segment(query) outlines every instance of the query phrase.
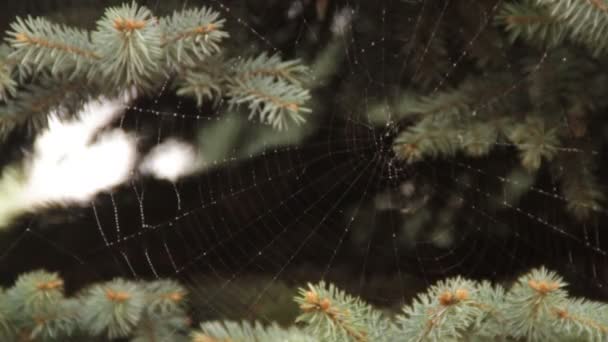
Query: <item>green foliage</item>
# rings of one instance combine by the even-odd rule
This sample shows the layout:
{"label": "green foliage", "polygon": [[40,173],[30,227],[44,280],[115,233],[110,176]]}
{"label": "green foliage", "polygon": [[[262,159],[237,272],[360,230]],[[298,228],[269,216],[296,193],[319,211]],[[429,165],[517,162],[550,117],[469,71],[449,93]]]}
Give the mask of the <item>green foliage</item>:
{"label": "green foliage", "polygon": [[505,26],[511,42],[515,42],[519,39],[523,39],[527,41],[532,41],[538,44],[549,47],[553,47],[557,46],[565,40],[566,34],[566,27],[556,18],[551,16],[546,6],[535,6],[535,0],[506,2],[497,18],[499,24]]}
{"label": "green foliage", "polygon": [[[393,118],[408,123],[395,139],[393,149],[397,157],[409,163],[418,162],[430,158],[450,160],[460,155],[475,158],[489,156],[502,147],[514,147],[519,153],[520,165],[533,175],[545,166],[561,183],[562,197],[570,213],[579,220],[587,220],[596,212],[601,211],[604,196],[591,167],[603,142],[592,135],[590,125],[602,119],[602,109],[607,105],[604,93],[607,80],[603,59],[606,46],[603,38],[608,27],[608,3],[602,0],[594,1],[521,0],[504,2],[494,20],[497,28],[501,30],[497,44],[503,46],[503,54],[511,56],[507,65],[492,65],[480,64],[463,78],[426,92],[424,87],[406,89],[392,101]],[[575,158],[586,167],[577,168]]]}
{"label": "green foliage", "polygon": [[224,26],[225,20],[220,18],[218,13],[208,8],[184,10],[181,12],[175,12],[172,16],[160,19],[161,31],[165,33],[161,43],[166,47],[166,59],[169,65],[176,66],[184,65],[189,66],[193,66],[204,59],[221,51],[220,44],[222,40],[229,37],[228,33],[221,30]]}
{"label": "green foliage", "polygon": [[261,122],[267,123],[280,130],[285,129],[290,119],[297,124],[302,124],[305,120],[301,113],[310,111],[300,107],[309,97],[307,91],[284,81],[273,81],[271,78],[266,77],[262,78],[247,78],[243,80],[238,80],[232,85],[228,95],[232,98],[231,103],[236,106],[246,104],[251,113],[249,118],[258,116]]}
{"label": "green foliage", "polygon": [[0,293],[0,335],[5,340],[12,340],[19,336],[24,341],[104,341],[122,338],[140,342],[163,341],[184,341],[201,342],[222,341],[263,342],[282,341],[388,341],[568,341],[572,340],[599,341],[608,339],[608,306],[602,303],[569,297],[565,289],[566,284],[558,275],[541,267],[521,276],[508,290],[485,281],[479,282],[458,277],[440,281],[418,296],[397,315],[378,310],[360,299],[324,282],[300,288],[295,300],[301,312],[294,326],[288,327],[257,322],[213,321],[202,322],[193,330],[186,306],[186,290],[175,281],[159,280],[147,282],[118,279],[93,285],[70,297],[64,296],[63,281],[54,273],[37,271],[22,275],[10,289]]}
{"label": "green foliage", "polygon": [[135,282],[118,279],[105,283],[96,284],[72,297],[66,297],[63,288],[63,280],[55,273],[36,271],[19,276],[13,287],[1,294],[0,336],[6,337],[2,341],[10,341],[18,337],[23,341],[82,341],[84,337],[102,341],[126,336],[136,341],[166,341],[168,337],[186,335],[185,331],[188,325],[187,315],[183,305],[186,293],[182,286],[172,281],[162,280],[147,282]]}
{"label": "green foliage", "polygon": [[591,0],[587,1],[565,0],[535,0],[535,3],[542,6],[546,6],[552,16],[563,23],[568,29],[568,36],[573,40],[581,43],[588,47],[596,55],[604,54],[608,46],[605,41],[605,37],[608,30],[608,3],[604,0]]}
{"label": "green foliage", "polygon": [[10,50],[7,45],[2,44],[0,47],[0,101],[4,100],[11,96],[14,96],[16,92],[17,82],[12,79],[12,71],[14,64],[11,60],[8,59],[8,55]]}
{"label": "green foliage", "polygon": [[520,38],[549,47],[555,47],[567,40],[585,46],[596,56],[604,54],[608,46],[604,38],[608,28],[608,19],[606,15],[608,11],[608,4],[603,0],[580,1],[572,0],[525,0],[506,3],[497,20],[506,27],[512,41]]}
{"label": "green foliage", "polygon": [[299,60],[284,61],[277,55],[269,55],[263,53],[255,58],[244,59],[238,58],[233,61],[231,69],[236,73],[239,79],[253,78],[257,76],[268,76],[278,80],[283,80],[289,83],[296,85],[303,83],[308,76],[308,68],[301,65]]}
{"label": "green foliage", "polygon": [[[224,29],[225,20],[213,9],[206,7],[176,11],[170,16],[158,18],[147,8],[133,3],[108,8],[98,21],[96,29],[89,31],[54,23],[44,18],[16,18],[6,33],[9,47],[0,48],[0,99],[6,103],[0,107],[1,119],[7,123],[2,129],[7,131],[38,116],[43,116],[53,109],[65,107],[73,111],[74,105],[101,94],[113,96],[128,88],[136,88],[140,94],[157,92],[169,81],[179,95],[194,97],[199,105],[211,99],[217,105],[223,96],[228,96],[229,107],[248,107],[249,116],[278,129],[285,129],[291,124],[302,124],[310,110],[306,104],[310,97],[301,80],[309,71],[298,60],[284,61],[277,55],[269,56],[263,53],[257,57],[241,60],[227,59],[231,52],[222,50],[222,45],[229,35]],[[64,84],[78,83],[79,87],[64,89]],[[52,89],[62,89],[58,94],[46,94]]]}
{"label": "green foliage", "polygon": [[517,146],[520,151],[521,157],[521,162],[524,167],[530,170],[536,170],[540,167],[542,159],[551,160],[556,154],[559,143],[557,135],[556,128],[547,128],[545,123],[542,118],[528,117],[525,122],[515,125],[509,133],[509,139]]}
{"label": "green foliage", "polygon": [[[476,282],[458,277],[438,282],[403,308],[403,313],[394,320],[385,317],[378,319],[386,324],[381,328],[377,326],[371,329],[368,323],[381,316],[362,302],[330,287],[326,291],[324,283],[302,291],[297,300],[305,314],[299,319],[308,323],[315,333],[323,341],[494,341],[498,340],[511,341],[555,341],[578,340],[600,341],[608,338],[608,305],[568,297],[563,280],[554,273],[540,267],[520,277],[507,292],[499,285],[494,286],[487,282]],[[378,328],[383,334],[372,337]]]}
{"label": "green foliage", "polygon": [[155,73],[160,70],[159,66],[162,62],[163,52],[161,48],[162,31],[160,25],[150,23],[153,21],[152,14],[147,8],[138,6],[133,2],[131,5],[124,5],[118,8],[114,7],[107,9],[103,18],[97,22],[97,30],[92,33],[92,45],[99,47],[93,54],[98,57],[99,67],[91,71],[93,77],[100,73],[103,78],[109,80],[112,87],[123,87],[124,85],[135,84],[142,88],[149,88],[154,86]]}
{"label": "green foliage", "polygon": [[346,340],[365,341],[377,331],[374,323],[378,322],[380,314],[376,312],[367,304],[355,297],[348,295],[331,284],[327,285],[323,281],[317,285],[309,284],[308,289],[301,289],[296,301],[299,305],[302,312],[297,321],[307,323],[306,331],[324,341],[341,341]]}
{"label": "green foliage", "polygon": [[395,149],[396,154],[410,162],[418,161],[425,157],[436,157],[440,155],[445,155],[450,156],[454,154],[459,143],[458,138],[461,133],[462,129],[456,121],[455,119],[443,117],[438,119],[430,118],[425,118],[419,121],[416,125],[411,127],[406,131],[401,133],[395,140]]}
{"label": "green foliage", "polygon": [[84,314],[83,318],[84,324],[91,327],[91,332],[95,335],[105,334],[110,338],[125,337],[134,329],[140,319],[140,315],[144,307],[143,292],[137,291],[135,284],[126,282],[122,280],[117,280],[110,283],[92,287],[86,297],[88,299],[83,302]]}
{"label": "green foliage", "polygon": [[276,325],[271,325],[267,327],[258,322],[254,323],[244,322],[240,323],[228,321],[226,322],[207,322],[200,325],[199,331],[193,332],[191,342],[233,341],[254,342],[260,341],[275,342],[291,341],[296,342],[312,342],[317,340],[295,328],[287,329],[283,329]]}
{"label": "green foliage", "polygon": [[561,157],[560,163],[562,167],[554,172],[561,179],[563,186],[563,191],[567,200],[567,206],[569,211],[573,213],[579,218],[584,220],[589,218],[593,212],[597,212],[602,208],[601,204],[605,198],[604,193],[596,186],[597,182],[597,178],[593,172],[592,162],[588,156],[570,154]]}
{"label": "green foliage", "polygon": [[298,124],[306,122],[301,113],[305,113],[311,110],[301,107],[310,97],[307,90],[302,89],[301,85],[308,72],[307,68],[303,67],[297,60],[284,62],[276,55],[270,56],[262,53],[258,58],[234,61],[231,68],[234,74],[228,88],[228,94],[231,98],[230,104],[237,106],[246,103],[251,113],[250,117],[259,116],[259,121],[267,123],[280,130],[286,129],[289,119]]}
{"label": "green foliage", "polygon": [[431,287],[427,293],[419,295],[410,306],[404,308],[404,315],[399,318],[400,331],[407,340],[418,341],[430,340],[435,341],[445,341],[462,339],[464,331],[463,327],[470,327],[483,312],[477,305],[471,305],[470,295],[474,289],[474,283],[457,278],[443,282]]}
{"label": "green foliage", "polygon": [[73,77],[85,71],[86,66],[100,59],[99,55],[94,52],[92,43],[87,32],[77,29],[67,27],[62,25],[54,24],[43,18],[28,18],[17,18],[11,25],[11,29],[8,33],[8,42],[13,49],[8,57],[18,62],[20,78],[24,78],[32,74],[37,74],[48,70],[54,75],[67,74]]}
{"label": "green foliage", "polygon": [[12,324],[7,324],[8,329],[3,335],[9,335],[13,332],[20,332],[26,331],[28,336],[42,340],[52,340],[65,335],[70,336],[73,332],[76,316],[73,310],[76,306],[73,301],[65,299],[63,291],[63,281],[55,274],[39,271],[23,275],[17,281],[14,287],[8,290],[4,299],[7,303],[8,315]]}

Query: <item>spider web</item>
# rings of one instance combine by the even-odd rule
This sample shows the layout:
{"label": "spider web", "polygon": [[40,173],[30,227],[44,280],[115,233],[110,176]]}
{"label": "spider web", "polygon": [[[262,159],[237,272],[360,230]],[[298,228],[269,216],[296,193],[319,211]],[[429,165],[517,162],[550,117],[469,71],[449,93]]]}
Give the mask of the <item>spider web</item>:
{"label": "spider web", "polygon": [[[284,287],[303,285],[306,280],[328,279],[380,305],[395,306],[409,302],[412,294],[441,278],[458,275],[505,281],[532,267],[545,264],[565,275],[577,291],[604,297],[606,251],[600,232],[606,212],[597,212],[598,220],[580,225],[563,215],[566,200],[560,192],[557,179],[520,185],[520,180],[502,172],[517,163],[510,145],[501,142],[487,159],[450,158],[407,165],[394,158],[390,142],[403,127],[394,120],[389,98],[396,95],[394,70],[385,70],[389,59],[401,59],[403,67],[421,72],[440,24],[444,23],[449,1],[445,1],[422,53],[394,52],[394,25],[408,26],[408,39],[415,40],[423,23],[421,19],[431,0],[409,1],[420,9],[411,18],[396,18],[389,12],[397,1],[378,1],[372,6],[353,1],[340,1],[332,19],[352,34],[335,35],[342,40],[342,78],[365,90],[361,95],[365,103],[386,102],[386,125],[380,128],[347,98],[335,98],[329,91],[313,93],[331,106],[317,122],[314,133],[303,141],[276,146],[269,140],[263,152],[242,158],[242,151],[235,150],[222,159],[206,161],[213,167],[175,182],[150,181],[137,176],[115,191],[97,196],[89,206],[60,211],[62,229],[47,229],[54,216],[35,217],[15,237],[1,259],[5,268],[22,272],[28,268],[57,269],[71,279],[99,280],[117,276],[148,279],[162,277],[178,278],[191,287],[201,317],[251,317],[269,321],[279,319],[259,309],[260,303],[279,298]],[[230,121],[222,112],[197,108],[171,95],[165,84],[154,98],[131,104],[119,124],[145,137],[154,146],[173,136],[192,138],[196,128]],[[438,232],[411,232],[402,223],[439,200],[448,201],[458,215],[458,224]],[[243,29],[268,51],[277,52],[283,48],[234,10],[232,3],[215,0],[209,4]],[[293,52],[305,47],[305,40],[318,35],[318,27],[307,16],[298,14],[309,2],[293,0],[284,14],[298,27],[298,35],[291,43]],[[366,25],[361,12],[372,13],[380,24],[373,39],[360,40],[356,33],[359,25]],[[490,27],[502,1],[497,1],[484,14],[476,34],[465,45],[473,46],[483,31]],[[450,73],[440,76],[431,94],[436,94],[466,59],[467,49],[451,60]],[[495,198],[495,188],[524,187],[526,200],[512,200],[506,189],[503,198]],[[501,100],[524,83],[523,78],[478,106],[477,110]],[[394,193],[416,193],[407,198],[389,215],[383,206],[394,206]],[[599,153],[565,146],[562,150],[572,154]],[[550,52],[545,50],[535,65],[540,68]],[[426,179],[426,187],[419,188],[419,179]],[[489,202],[496,210],[487,210]],[[252,120],[251,127],[261,126]]]}

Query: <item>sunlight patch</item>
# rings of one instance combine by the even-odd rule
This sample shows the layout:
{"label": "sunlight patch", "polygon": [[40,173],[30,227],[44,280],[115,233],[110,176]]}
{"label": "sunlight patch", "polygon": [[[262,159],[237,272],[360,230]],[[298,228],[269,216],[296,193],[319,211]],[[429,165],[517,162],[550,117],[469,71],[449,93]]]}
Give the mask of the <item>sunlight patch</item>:
{"label": "sunlight patch", "polygon": [[88,103],[81,112],[77,120],[68,122],[59,120],[56,114],[51,114],[49,126],[36,140],[33,155],[28,164],[23,199],[30,207],[52,202],[68,202],[84,203],[100,192],[109,190],[128,179],[136,158],[136,148],[135,137],[117,128],[94,137],[96,133],[119,115],[124,107],[120,100],[103,100]]}
{"label": "sunlight patch", "polygon": [[49,114],[49,126],[35,139],[33,151],[23,164],[18,167],[10,166],[5,170],[0,181],[0,225],[10,222],[17,215],[52,203],[65,204],[85,204],[100,192],[107,191],[121,184],[129,178],[135,165],[137,153],[135,136],[127,133],[120,129],[114,129],[100,133],[99,131],[123,113],[128,96],[121,99],[101,99],[88,102],[73,120],[62,119],[64,113],[57,111]]}
{"label": "sunlight patch", "polygon": [[173,182],[180,178],[191,174],[200,169],[203,165],[203,161],[198,157],[194,147],[184,142],[174,139],[170,139],[155,147],[145,158],[141,164],[139,169],[143,174],[155,176],[155,178],[167,180]]}

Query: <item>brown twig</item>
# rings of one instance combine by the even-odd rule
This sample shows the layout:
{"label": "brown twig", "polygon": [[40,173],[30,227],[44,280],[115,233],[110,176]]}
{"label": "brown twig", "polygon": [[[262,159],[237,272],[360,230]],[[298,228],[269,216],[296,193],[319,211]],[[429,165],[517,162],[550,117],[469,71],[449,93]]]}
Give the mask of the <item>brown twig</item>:
{"label": "brown twig", "polygon": [[82,49],[72,46],[65,44],[53,42],[40,38],[34,37],[22,32],[15,34],[15,39],[19,42],[31,44],[40,46],[51,49],[55,49],[78,55],[89,58],[96,59],[102,58],[96,54],[92,51]]}

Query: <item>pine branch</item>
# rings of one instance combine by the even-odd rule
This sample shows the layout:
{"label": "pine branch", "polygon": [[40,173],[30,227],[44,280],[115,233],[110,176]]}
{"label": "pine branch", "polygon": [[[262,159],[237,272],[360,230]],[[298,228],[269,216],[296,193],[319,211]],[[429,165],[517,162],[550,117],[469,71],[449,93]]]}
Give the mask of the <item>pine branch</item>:
{"label": "pine branch", "polygon": [[419,296],[410,307],[404,308],[405,315],[398,318],[400,325],[398,336],[402,336],[409,341],[453,341],[518,340],[523,339],[531,341],[566,340],[604,340],[608,333],[608,306],[595,302],[568,298],[563,288],[566,284],[554,273],[542,268],[533,270],[519,278],[516,284],[506,293],[501,287],[493,286],[486,282],[478,284],[458,278],[448,280],[431,287],[428,292]]}
{"label": "pine branch", "polygon": [[77,113],[85,102],[100,92],[97,88],[88,85],[85,80],[78,78],[73,79],[57,78],[41,75],[36,82],[28,84],[12,98],[6,101],[5,105],[0,105],[0,140],[4,140],[15,127],[26,127],[29,134],[34,134],[47,126],[48,121],[47,114],[53,112],[60,112],[60,116],[65,117]]}
{"label": "pine branch", "polygon": [[199,331],[193,332],[191,336],[191,342],[228,342],[232,341],[247,342],[281,342],[285,341],[302,342],[312,342],[318,340],[311,337],[294,328],[286,329],[281,328],[275,324],[265,327],[259,322],[252,323],[246,322],[241,323],[228,321],[222,322],[206,322],[200,325]]}
{"label": "pine branch", "polygon": [[548,56],[540,66],[535,58],[526,59],[524,66],[529,87],[528,93],[533,107],[539,111],[543,111],[546,118],[559,116],[565,107],[580,105],[591,107],[600,101],[589,90],[597,74],[597,65],[592,59],[578,51],[566,48],[556,48]]}
{"label": "pine branch", "polygon": [[567,294],[563,289],[566,285],[561,278],[543,268],[533,270],[529,273],[519,278],[516,284],[511,288],[506,297],[505,312],[507,316],[507,323],[508,330],[516,338],[527,338],[534,341],[550,340],[558,338],[559,334],[553,328],[554,320],[556,317],[556,308],[562,307],[566,302]]}
{"label": "pine branch", "polygon": [[458,123],[454,120],[449,118],[440,118],[426,117],[413,126],[402,132],[395,139],[393,145],[393,150],[398,157],[410,163],[419,161],[426,157],[434,158],[438,156],[449,156],[453,155],[457,152],[459,145],[459,141],[462,136],[462,130]]}
{"label": "pine branch", "polygon": [[229,101],[231,105],[236,106],[247,104],[250,113],[250,118],[254,117],[258,117],[261,122],[269,124],[279,130],[286,129],[290,121],[298,125],[306,122],[303,114],[311,111],[303,105],[310,99],[309,91],[281,80],[276,81],[269,77],[250,77],[252,78],[238,79],[230,84],[228,91]]}
{"label": "pine branch", "polygon": [[6,292],[7,308],[13,323],[13,329],[19,336],[25,336],[29,339],[53,339],[62,336],[70,336],[76,328],[76,314],[74,302],[65,299],[63,291],[63,282],[56,273],[49,273],[41,271],[37,271],[20,276],[13,287]]}
{"label": "pine branch", "polygon": [[0,335],[7,340],[38,341],[104,341],[126,338],[138,342],[170,341],[213,342],[239,341],[244,342],[313,342],[376,341],[380,342],[413,341],[437,342],[442,341],[543,341],[552,340],[575,341],[579,340],[602,341],[608,338],[608,305],[596,302],[568,297],[563,279],[541,267],[521,276],[508,291],[499,286],[484,282],[479,283],[458,277],[438,282],[416,298],[411,305],[403,307],[403,314],[394,319],[381,313],[359,299],[323,282],[300,289],[296,300],[302,313],[296,322],[304,325],[284,328],[274,324],[264,325],[258,322],[211,321],[201,323],[198,329],[190,332],[190,323],[185,306],[186,291],[178,283],[168,280],[160,280],[149,282],[135,282],[119,279],[94,285],[72,298],[66,298],[63,293],[63,282],[57,274],[37,271],[20,276],[14,286],[5,292],[0,291]]}
{"label": "pine branch", "polygon": [[506,329],[505,324],[506,319],[504,311],[504,306],[506,291],[501,285],[492,285],[488,280],[477,284],[477,288],[474,294],[475,300],[468,303],[478,308],[481,312],[476,318],[475,322],[471,325],[466,334],[470,336],[474,336],[484,338],[490,340],[505,340],[511,333]]}
{"label": "pine branch", "polygon": [[97,29],[92,34],[92,41],[97,50],[100,57],[97,67],[89,72],[89,76],[93,78],[101,76],[110,86],[122,89],[135,85],[141,88],[153,88],[155,78],[159,78],[162,70],[162,65],[163,52],[161,44],[162,32],[160,26],[147,8],[132,3],[131,5],[125,4],[120,7],[111,7],[106,10],[103,18],[97,22]]}
{"label": "pine branch", "polygon": [[[12,70],[15,65],[19,66],[21,81],[31,81],[33,75],[80,82],[88,89],[100,89],[91,95],[105,94],[114,95],[126,88],[138,88],[140,94],[148,93],[166,82],[166,78],[176,76],[177,95],[192,96],[200,106],[207,98],[219,103],[223,95],[230,96],[229,104],[233,106],[248,104],[250,118],[256,117],[278,129],[286,129],[290,121],[300,125],[305,121],[303,114],[311,111],[304,106],[310,97],[309,92],[302,87],[309,70],[297,60],[282,61],[278,55],[261,54],[257,58],[225,60],[219,55],[221,42],[230,36],[223,29],[225,20],[219,17],[219,13],[206,7],[175,12],[169,17],[158,19],[145,7],[132,3],[106,9],[104,16],[97,23],[97,29],[92,33],[54,24],[42,18],[17,18],[8,33],[12,51],[5,59],[0,53],[0,98],[18,97],[6,106],[5,113],[32,112],[21,100],[28,100],[28,96],[16,94],[17,84],[12,78]],[[37,98],[44,99],[44,89],[32,90],[30,99],[36,104],[35,112],[47,113],[51,105],[47,106]],[[4,127],[7,132],[18,126],[17,120],[8,122]]]}
{"label": "pine branch", "polygon": [[140,284],[119,279],[110,282],[94,285],[74,298],[65,298],[63,292],[63,281],[54,273],[36,271],[20,276],[13,287],[5,292],[0,291],[0,309],[0,336],[5,337],[7,341],[16,338],[25,341],[72,341],[94,340],[99,336],[103,341],[120,337],[133,337],[132,341],[146,342],[170,340],[175,341],[186,337],[190,322],[186,316],[184,306],[185,290],[175,282],[162,280]]}
{"label": "pine branch", "polygon": [[268,56],[264,53],[256,58],[244,59],[234,59],[231,63],[232,75],[228,79],[227,92],[230,97],[229,103],[236,106],[247,103],[251,113],[250,118],[257,116],[261,122],[267,123],[280,130],[287,128],[288,122],[291,121],[298,125],[306,121],[303,114],[311,111],[303,105],[311,98],[308,90],[302,88],[302,83],[309,72],[308,68],[300,64],[299,60],[282,61],[278,55]]}
{"label": "pine branch", "polygon": [[555,47],[566,40],[581,43],[597,56],[605,52],[608,46],[603,39],[608,29],[608,4],[603,0],[527,0],[519,2],[510,2],[505,4],[496,20],[506,28],[510,35],[512,41],[521,38],[525,40],[534,42],[546,47]]}
{"label": "pine branch", "polygon": [[557,135],[557,129],[554,127],[547,127],[548,125],[541,117],[528,117],[524,123],[515,124],[508,134],[509,139],[515,144],[520,151],[521,161],[523,166],[530,171],[534,171],[540,168],[543,159],[550,161],[556,154],[560,145],[560,142]]}
{"label": "pine branch", "polygon": [[219,18],[219,13],[214,11],[209,8],[203,7],[204,8],[185,10],[178,12],[174,12],[172,16],[161,19],[160,25],[164,35],[161,44],[165,49],[167,62],[171,65],[182,65],[193,66],[208,57],[220,51],[220,44],[223,39],[229,37],[228,33],[222,30],[225,20]]}
{"label": "pine branch", "polygon": [[508,92],[509,88],[504,85],[515,81],[511,74],[503,72],[496,72],[480,77],[473,77],[466,79],[455,88],[445,90],[428,95],[423,95],[409,92],[405,92],[396,99],[393,105],[397,120],[405,118],[416,118],[430,116],[445,116],[454,118],[458,117],[465,120],[476,120],[480,117],[490,116],[495,117],[497,112],[511,112],[519,99],[520,94],[515,92]]}
{"label": "pine branch", "polygon": [[576,218],[582,221],[589,219],[592,214],[601,210],[605,197],[603,193],[596,177],[592,172],[593,168],[589,150],[582,153],[561,152],[556,156],[559,167],[553,167],[553,173],[560,180],[562,193],[567,202],[567,208],[569,212],[573,213]]}
{"label": "pine branch", "polygon": [[430,341],[459,340],[469,326],[475,322],[482,313],[482,304],[478,304],[475,300],[476,289],[473,282],[460,278],[455,278],[437,284],[431,287],[427,293],[419,295],[410,306],[404,307],[404,315],[398,318],[398,336],[402,336],[406,341]]}
{"label": "pine branch", "polygon": [[477,122],[467,126],[459,137],[460,143],[465,154],[472,157],[480,157],[489,154],[498,139],[499,135],[498,125]]}
{"label": "pine branch", "polygon": [[309,71],[307,67],[301,64],[300,60],[294,60],[282,61],[278,54],[269,56],[265,53],[261,53],[258,57],[245,59],[236,58],[232,62],[232,69],[236,73],[235,77],[241,80],[252,78],[259,76],[272,78],[276,80],[281,80],[296,85],[300,85],[308,75]]}
{"label": "pine branch", "polygon": [[508,33],[511,42],[521,39],[525,41],[530,41],[546,47],[553,47],[557,46],[565,40],[567,36],[567,27],[563,24],[561,20],[551,15],[547,6],[540,6],[536,4],[536,0],[526,0],[517,2],[507,2],[505,3],[496,19],[498,24],[504,26]]}
{"label": "pine branch", "polygon": [[102,58],[96,53],[90,40],[87,32],[52,23],[43,18],[33,18],[28,16],[25,20],[19,17],[11,24],[11,30],[7,32],[9,45],[14,49],[8,57],[18,61],[19,72],[24,76],[38,73],[44,70],[50,70],[53,75],[58,75],[66,72],[73,77],[84,71],[93,63],[98,61]]}
{"label": "pine branch", "polygon": [[183,310],[186,293],[183,287],[174,281],[166,280],[161,280],[149,283],[145,283],[142,285],[146,294],[146,310],[149,315],[164,315]]}
{"label": "pine branch", "polygon": [[17,82],[13,78],[13,71],[15,63],[8,57],[10,53],[10,49],[7,45],[1,44],[0,47],[0,101],[6,101],[10,96],[15,96],[17,89]]}
{"label": "pine branch", "polygon": [[536,4],[547,7],[551,16],[563,22],[569,28],[569,34],[573,40],[580,42],[589,48],[596,56],[606,52],[608,48],[605,38],[608,31],[608,3],[604,0],[534,0]]}
{"label": "pine branch", "polygon": [[198,106],[202,106],[205,100],[211,100],[220,98],[223,93],[222,85],[216,76],[211,71],[206,68],[198,68],[181,74],[176,81],[177,90],[176,91],[177,95],[184,96],[188,96],[194,98],[196,101]]}
{"label": "pine branch", "polygon": [[557,326],[562,336],[572,335],[576,338],[580,338],[591,341],[599,341],[608,339],[608,306],[602,303],[592,302],[582,299],[568,299],[564,305],[554,308],[553,313],[556,317],[558,322]]}
{"label": "pine branch", "polygon": [[138,285],[118,279],[107,283],[95,285],[90,288],[85,295],[82,305],[82,319],[84,324],[93,335],[107,335],[109,339],[129,336],[134,331],[140,320],[141,316],[146,304],[144,298],[144,293]]}
{"label": "pine branch", "polygon": [[398,157],[409,162],[416,162],[425,157],[451,156],[460,150],[464,150],[470,156],[480,156],[488,153],[498,138],[503,122],[494,118],[498,111],[513,111],[515,94],[504,95],[505,88],[503,84],[512,77],[502,73],[497,73],[482,79],[469,79],[465,81],[456,89],[447,90],[428,96],[420,96],[407,93],[401,96],[395,106],[395,110],[398,119],[405,118],[411,118],[419,120],[398,135],[393,144],[393,150]]}
{"label": "pine branch", "polygon": [[141,284],[145,294],[145,301],[147,304],[144,309],[140,320],[134,333],[135,339],[130,341],[137,342],[164,341],[177,341],[182,337],[185,342],[189,328],[190,320],[187,318],[185,305],[186,293],[182,286],[173,281],[167,280],[159,280],[153,282]]}
{"label": "pine branch", "polygon": [[10,305],[7,299],[6,292],[2,289],[0,289],[0,339],[8,341],[13,340],[16,334],[16,328],[11,320],[15,318],[10,316]]}
{"label": "pine branch", "polygon": [[433,115],[457,115],[464,113],[470,109],[473,100],[468,93],[459,89],[448,90],[429,96],[420,96],[412,94],[404,94],[401,99],[397,107],[397,112],[402,112],[426,116]]}
{"label": "pine branch", "polygon": [[[370,328],[377,327],[377,323],[381,318],[371,307],[357,298],[349,295],[330,284],[326,285],[323,281],[316,285],[308,284],[308,289],[300,289],[299,294],[295,299],[303,313],[298,317],[297,322],[303,322],[307,323],[306,330],[313,336],[317,336],[326,341],[371,341],[370,335],[374,335]],[[385,334],[383,338],[389,338],[389,334]]]}

